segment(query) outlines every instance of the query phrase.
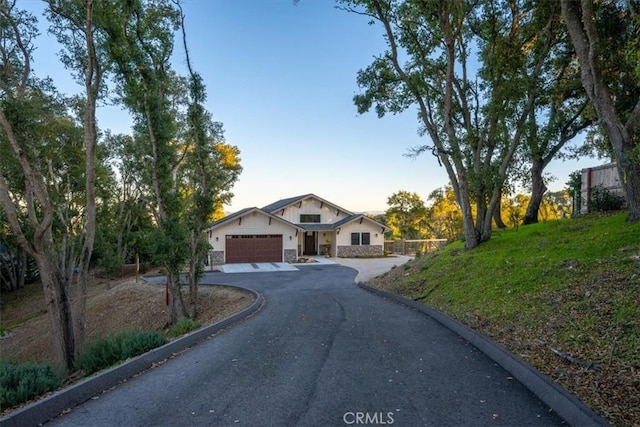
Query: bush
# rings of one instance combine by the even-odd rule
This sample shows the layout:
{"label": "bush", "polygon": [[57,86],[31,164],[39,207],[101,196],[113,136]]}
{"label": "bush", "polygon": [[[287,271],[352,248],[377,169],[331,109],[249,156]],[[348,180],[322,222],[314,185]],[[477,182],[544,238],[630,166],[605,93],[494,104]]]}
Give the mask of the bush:
{"label": "bush", "polygon": [[167,342],[167,338],[162,334],[153,330],[152,332],[142,332],[132,333],[124,336],[121,342],[121,358],[122,360],[142,354],[152,349],[163,345]]}
{"label": "bush", "polygon": [[76,369],[84,371],[85,375],[89,375],[100,370],[113,365],[120,361],[120,350],[121,346],[117,336],[112,336],[108,337],[98,337],[93,339],[85,344],[79,354],[75,364]]}
{"label": "bush", "polygon": [[588,208],[590,212],[602,212],[617,211],[622,209],[625,201],[623,197],[617,195],[610,192],[602,186],[597,186],[592,189],[589,201],[588,202]]}
{"label": "bush", "polygon": [[194,330],[200,328],[201,324],[195,320],[184,317],[172,326],[168,334],[171,337],[177,337],[188,333]]}
{"label": "bush", "polygon": [[98,337],[90,341],[82,348],[75,365],[77,369],[84,371],[84,375],[88,375],[114,365],[129,358],[142,354],[167,342],[166,337],[158,332],[146,332],[135,330],[130,330],[118,334],[104,337]]}
{"label": "bush", "polygon": [[0,362],[0,411],[25,402],[46,392],[54,390],[62,385],[62,381],[54,372],[50,365],[46,364],[27,363],[17,364],[5,361]]}

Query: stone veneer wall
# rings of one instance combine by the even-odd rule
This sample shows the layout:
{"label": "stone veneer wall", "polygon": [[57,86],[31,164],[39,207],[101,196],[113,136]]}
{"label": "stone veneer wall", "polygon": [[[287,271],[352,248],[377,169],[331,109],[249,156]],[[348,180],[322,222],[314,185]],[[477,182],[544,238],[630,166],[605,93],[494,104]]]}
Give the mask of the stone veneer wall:
{"label": "stone veneer wall", "polygon": [[295,249],[285,249],[284,252],[284,262],[293,263],[297,262],[297,250]]}
{"label": "stone veneer wall", "polygon": [[224,251],[211,251],[210,253],[211,265],[220,265],[225,263]]}
{"label": "stone veneer wall", "polygon": [[375,256],[379,256],[383,255],[383,245],[359,245],[355,246],[337,246],[337,257],[352,257]]}

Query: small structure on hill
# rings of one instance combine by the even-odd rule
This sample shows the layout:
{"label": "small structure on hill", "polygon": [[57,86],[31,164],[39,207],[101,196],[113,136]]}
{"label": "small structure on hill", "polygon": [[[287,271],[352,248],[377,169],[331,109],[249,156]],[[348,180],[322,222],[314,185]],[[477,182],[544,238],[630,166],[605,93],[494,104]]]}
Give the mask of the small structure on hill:
{"label": "small structure on hill", "polygon": [[580,214],[586,214],[590,212],[589,207],[589,203],[592,193],[595,188],[600,188],[605,190],[614,195],[624,198],[624,190],[620,178],[617,166],[617,163],[612,163],[590,168],[582,169],[581,173],[582,177],[581,183]]}

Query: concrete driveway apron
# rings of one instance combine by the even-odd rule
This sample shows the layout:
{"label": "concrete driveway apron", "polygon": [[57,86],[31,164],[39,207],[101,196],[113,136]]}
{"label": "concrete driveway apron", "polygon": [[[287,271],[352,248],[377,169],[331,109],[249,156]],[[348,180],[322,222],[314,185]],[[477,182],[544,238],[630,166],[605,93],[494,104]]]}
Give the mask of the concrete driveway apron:
{"label": "concrete driveway apron", "polygon": [[264,293],[266,305],[258,314],[157,367],[74,409],[70,414],[58,418],[51,424],[75,426],[152,425],[311,426],[380,425],[413,426],[530,426],[559,425],[563,422],[523,386],[467,342],[423,314],[366,292],[354,284],[355,270],[339,265],[302,266],[299,271],[264,274],[208,274],[203,282],[239,284]]}

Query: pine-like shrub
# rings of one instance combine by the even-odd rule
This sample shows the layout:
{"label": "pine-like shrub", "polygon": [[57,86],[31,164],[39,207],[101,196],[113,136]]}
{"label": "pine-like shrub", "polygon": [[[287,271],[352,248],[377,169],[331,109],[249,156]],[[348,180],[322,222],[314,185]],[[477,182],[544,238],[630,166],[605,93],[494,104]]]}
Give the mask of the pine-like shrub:
{"label": "pine-like shrub", "polygon": [[120,341],[122,338],[122,334],[103,337],[97,337],[87,342],[82,348],[75,363],[75,367],[88,375],[116,364],[121,360],[121,346]]}
{"label": "pine-like shrub", "polygon": [[153,331],[128,330],[121,333],[104,337],[98,337],[86,343],[80,353],[76,362],[76,368],[83,371],[85,375],[89,375],[93,373],[112,366],[127,359],[144,353],[167,342],[166,337],[159,332]]}
{"label": "pine-like shrub", "polygon": [[163,345],[167,342],[167,338],[162,334],[155,331],[147,332],[143,332],[139,332],[126,334],[122,339],[121,344],[121,359],[125,360],[128,358],[137,356],[159,346]]}
{"label": "pine-like shrub", "polygon": [[60,387],[62,381],[48,364],[25,363],[17,364],[5,361],[0,361],[0,411],[25,402],[37,396]]}

